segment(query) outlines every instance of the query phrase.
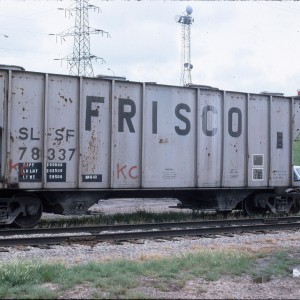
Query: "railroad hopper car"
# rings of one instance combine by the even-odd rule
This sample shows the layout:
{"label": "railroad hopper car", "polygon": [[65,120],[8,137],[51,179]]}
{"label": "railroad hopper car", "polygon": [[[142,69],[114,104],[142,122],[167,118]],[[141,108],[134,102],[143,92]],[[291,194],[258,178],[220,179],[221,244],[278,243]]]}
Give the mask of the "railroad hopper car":
{"label": "railroad hopper car", "polygon": [[250,215],[260,213],[294,213],[299,211],[299,194],[297,177],[292,168],[300,164],[300,98],[280,95],[254,94],[226,91],[203,86],[183,87],[100,78],[89,78],[63,75],[28,72],[20,68],[2,68],[0,72],[0,143],[1,173],[0,224],[15,224],[22,227],[33,227],[39,220],[43,211],[61,214],[85,214],[90,207],[101,199],[113,197],[127,198],[172,197],[179,199],[183,207],[224,212],[239,208]]}

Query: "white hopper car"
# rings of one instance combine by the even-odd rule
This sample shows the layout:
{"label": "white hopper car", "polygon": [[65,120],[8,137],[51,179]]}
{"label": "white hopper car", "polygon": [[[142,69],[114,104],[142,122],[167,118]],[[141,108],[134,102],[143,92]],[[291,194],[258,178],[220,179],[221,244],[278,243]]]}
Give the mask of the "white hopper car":
{"label": "white hopper car", "polygon": [[234,92],[199,86],[183,87],[100,78],[92,78],[29,72],[17,67],[3,67],[0,71],[0,153],[1,173],[0,224],[15,224],[22,227],[33,227],[39,220],[43,211],[64,214],[83,214],[92,205],[105,198],[174,197],[179,199],[184,207],[228,212],[238,208],[243,209],[249,215],[267,213],[298,213],[300,196],[297,186],[297,167],[293,170],[293,166],[300,165],[300,98],[275,95]]}

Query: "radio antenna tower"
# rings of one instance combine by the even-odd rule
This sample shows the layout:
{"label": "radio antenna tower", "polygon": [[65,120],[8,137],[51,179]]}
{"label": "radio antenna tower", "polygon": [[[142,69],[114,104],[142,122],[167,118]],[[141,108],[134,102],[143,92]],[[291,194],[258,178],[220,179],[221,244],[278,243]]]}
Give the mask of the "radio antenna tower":
{"label": "radio antenna tower", "polygon": [[192,7],[187,5],[185,13],[184,11],[182,15],[177,15],[175,18],[176,22],[180,23],[182,27],[182,36],[181,69],[181,76],[180,83],[184,86],[186,86],[192,83],[191,75],[191,71],[193,67],[191,63],[191,25],[194,21],[194,20],[191,15],[193,11]]}
{"label": "radio antenna tower", "polygon": [[62,40],[65,40],[65,37],[74,36],[73,53],[60,60],[67,60],[70,67],[69,75],[84,76],[92,77],[94,76],[92,64],[92,60],[101,60],[102,63],[105,63],[104,59],[91,54],[90,51],[90,34],[100,34],[110,37],[109,33],[99,29],[94,29],[89,26],[89,18],[88,13],[90,9],[100,11],[99,7],[89,4],[89,0],[73,0],[76,2],[69,7],[65,9],[65,14],[69,11],[69,16],[73,16],[73,12],[75,15],[75,26],[72,28],[57,34]]}

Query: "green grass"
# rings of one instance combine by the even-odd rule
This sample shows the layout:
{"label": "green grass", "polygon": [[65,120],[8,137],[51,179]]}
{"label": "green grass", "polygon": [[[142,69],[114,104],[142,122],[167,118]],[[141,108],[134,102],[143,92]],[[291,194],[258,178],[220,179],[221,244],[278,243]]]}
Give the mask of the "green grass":
{"label": "green grass", "polygon": [[[134,289],[142,285],[150,285],[161,291],[172,291],[183,288],[187,281],[201,277],[207,280],[214,281],[225,275],[232,276],[239,276],[243,274],[249,274],[253,276],[271,275],[278,276],[288,276],[291,265],[300,263],[300,259],[291,259],[284,251],[271,255],[267,265],[262,269],[258,268],[261,259],[266,258],[267,254],[258,253],[254,255],[246,252],[230,251],[214,251],[208,250],[193,254],[189,254],[171,258],[136,261],[123,260],[105,263],[89,263],[68,267],[62,264],[48,264],[37,262],[17,262],[0,265],[0,298],[31,299],[54,299],[64,295],[65,291],[70,291],[81,285],[91,288],[92,292],[88,297],[93,298],[147,298],[147,296]],[[57,288],[53,289],[46,288],[50,283]]]}
{"label": "green grass", "polygon": [[299,167],[300,163],[300,141],[298,136],[297,139],[294,141],[293,146],[293,165],[298,165]]}
{"label": "green grass", "polygon": [[266,276],[286,277],[290,275],[292,271],[292,266],[295,265],[293,266],[299,265],[300,261],[300,259],[293,258],[289,257],[288,253],[283,251],[281,251],[267,257],[267,259],[263,258],[265,261],[262,267],[259,259],[256,266],[251,273],[253,277]]}
{"label": "green grass", "polygon": [[[185,212],[167,212],[157,213],[141,210],[137,210],[136,212],[128,213],[120,213],[109,215],[100,215],[78,216],[74,216],[70,218],[65,219],[58,215],[56,218],[50,220],[42,219],[37,226],[38,228],[53,227],[55,226],[60,227],[76,226],[91,225],[108,225],[125,224],[148,223],[173,222],[183,221],[202,220],[209,220],[220,219],[225,218],[221,215],[213,214],[206,214],[202,212],[197,211]],[[237,217],[241,215],[233,215],[232,213],[231,217]]]}

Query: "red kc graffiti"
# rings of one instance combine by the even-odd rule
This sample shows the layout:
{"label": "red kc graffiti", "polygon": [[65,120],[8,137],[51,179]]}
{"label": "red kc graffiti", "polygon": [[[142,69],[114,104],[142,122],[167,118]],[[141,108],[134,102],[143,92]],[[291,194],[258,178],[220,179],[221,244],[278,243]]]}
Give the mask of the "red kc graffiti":
{"label": "red kc graffiti", "polygon": [[9,165],[10,173],[13,169],[18,170],[18,163],[14,164],[13,164],[12,160],[9,161]]}
{"label": "red kc graffiti", "polygon": [[118,162],[117,164],[117,177],[119,180],[121,176],[122,178],[127,179],[129,176],[129,178],[134,179],[138,178],[138,170],[137,166],[127,167],[127,165],[120,165]]}
{"label": "red kc graffiti", "polygon": [[28,165],[27,164],[23,164],[23,165],[19,170],[19,163],[13,164],[12,160],[9,161],[9,165],[10,173],[14,168],[17,172],[18,170],[22,176],[23,176],[27,175],[23,173],[24,169],[28,168]]}

